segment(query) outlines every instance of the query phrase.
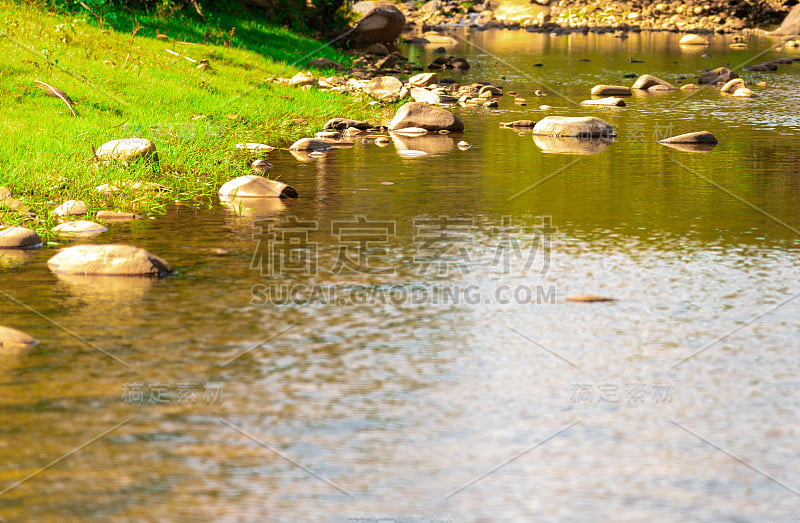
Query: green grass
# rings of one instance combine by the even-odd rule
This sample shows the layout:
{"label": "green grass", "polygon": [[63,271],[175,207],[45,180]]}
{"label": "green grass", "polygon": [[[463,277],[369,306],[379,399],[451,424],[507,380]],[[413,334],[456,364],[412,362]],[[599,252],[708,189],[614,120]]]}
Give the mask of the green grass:
{"label": "green grass", "polygon": [[[86,13],[59,13],[0,0],[0,183],[39,214],[32,226],[44,234],[54,224],[48,213],[66,199],[85,199],[93,212],[107,208],[161,213],[167,203],[177,200],[209,204],[222,182],[248,172],[252,157],[234,149],[237,142],[286,143],[319,130],[328,118],[339,116],[375,120],[379,109],[367,106],[367,99],[313,89],[305,91],[264,81],[270,77],[290,77],[305,67],[310,59],[321,55],[347,64],[349,58],[329,48],[306,57],[322,45],[317,41],[254,21],[220,20],[207,14],[208,23],[187,16],[135,15],[115,19],[115,25]],[[161,162],[157,165],[96,165],[92,150],[108,140],[126,137],[146,137],[156,144]],[[97,185],[114,182],[155,181],[167,187],[169,192],[122,195],[111,201],[93,191]],[[64,90],[75,103],[78,116],[74,118],[64,104],[33,83],[37,79]],[[19,214],[0,209],[0,223],[20,223],[25,218]],[[209,60],[210,70],[200,70],[196,67],[201,59]],[[170,36],[170,42],[154,39],[159,32]],[[294,125],[295,119],[305,119],[308,124]]]}

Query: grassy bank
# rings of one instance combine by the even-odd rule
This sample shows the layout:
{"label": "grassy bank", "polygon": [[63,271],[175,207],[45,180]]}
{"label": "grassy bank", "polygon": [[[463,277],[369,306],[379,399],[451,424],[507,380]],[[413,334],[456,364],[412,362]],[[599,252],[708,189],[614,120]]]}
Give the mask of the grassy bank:
{"label": "grassy bank", "polygon": [[[131,14],[112,20],[87,13],[60,13],[0,0],[0,183],[39,215],[32,226],[42,233],[53,224],[48,213],[65,199],[85,199],[93,212],[107,208],[155,213],[174,200],[208,202],[223,182],[248,171],[252,158],[234,149],[237,142],[285,143],[317,131],[328,118],[342,116],[375,120],[377,109],[367,107],[368,100],[315,90],[304,91],[263,81],[270,77],[290,77],[319,55],[347,63],[349,58],[308,38],[252,20],[207,16],[205,20],[182,13]],[[96,166],[92,150],[106,141],[125,137],[149,138],[158,146],[159,166]],[[107,182],[155,181],[171,190],[162,194],[146,193],[108,198],[94,192],[94,187]],[[65,104],[35,84],[36,79],[59,88],[73,99],[78,116],[73,117]],[[25,216],[0,208],[0,223],[20,223]],[[209,69],[198,69],[201,60],[208,60]],[[166,34],[171,41],[157,40],[156,34]]]}

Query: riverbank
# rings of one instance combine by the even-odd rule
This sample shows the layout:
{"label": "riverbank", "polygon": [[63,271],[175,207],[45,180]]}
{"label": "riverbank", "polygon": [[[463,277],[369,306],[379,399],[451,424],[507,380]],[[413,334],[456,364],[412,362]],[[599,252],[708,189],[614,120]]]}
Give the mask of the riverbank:
{"label": "riverbank", "polygon": [[[89,206],[88,220],[104,209],[157,214],[173,201],[199,205],[210,203],[223,183],[250,170],[256,154],[235,147],[237,143],[257,142],[277,145],[315,134],[329,118],[344,116],[375,121],[382,109],[368,105],[367,97],[313,89],[306,90],[267,81],[271,78],[295,76],[314,57],[324,57],[347,65],[352,59],[307,37],[251,19],[216,19],[205,23],[173,13],[106,20],[97,13],[54,13],[5,1],[0,2],[0,89],[3,118],[3,138],[0,142],[0,185],[11,191],[12,198],[0,200],[0,224],[23,224],[47,238],[55,221],[50,212],[65,200],[84,200]],[[155,144],[160,162],[132,164],[98,162],[93,151],[108,141],[128,137],[146,138]],[[138,182],[154,190],[123,191],[112,194],[95,190],[100,185],[129,186]],[[65,93],[66,103],[38,80]]]}

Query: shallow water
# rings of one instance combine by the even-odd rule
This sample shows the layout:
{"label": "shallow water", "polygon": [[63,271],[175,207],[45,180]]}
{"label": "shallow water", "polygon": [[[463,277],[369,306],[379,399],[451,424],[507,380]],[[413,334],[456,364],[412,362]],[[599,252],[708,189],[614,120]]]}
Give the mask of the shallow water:
{"label": "shallow water", "polygon": [[[623,73],[654,74],[670,80],[724,64],[738,65],[769,48],[769,40],[752,39],[748,51],[733,51],[719,35],[710,48],[681,51],[677,35],[561,36],[496,31],[477,33],[450,53],[467,57],[474,67],[464,74],[443,74],[461,81],[495,80],[529,100],[524,108],[506,96],[497,111],[459,110],[468,131],[406,144],[432,153],[427,158],[401,159],[395,148],[360,143],[302,163],[285,151],[270,153],[271,172],[297,189],[302,198],[254,210],[172,208],[167,216],[115,226],[94,241],[136,243],[169,260],[179,272],[163,280],[57,278],[45,268],[53,249],[25,253],[25,260],[2,262],[1,323],[27,331],[42,342],[33,352],[0,361],[0,520],[205,518],[347,521],[573,520],[591,515],[600,520],[796,520],[800,512],[800,456],[797,411],[800,396],[798,152],[800,64],[761,74],[758,100],[725,99],[712,91],[633,96],[625,109],[574,108],[595,83],[632,83]],[[499,127],[499,122],[541,118],[544,114],[597,115],[609,121],[621,136],[597,154],[560,154],[541,149],[530,135]],[[696,130],[712,131],[721,143],[710,153],[689,153],[658,145],[654,139]],[[570,303],[566,297],[582,294],[614,297],[615,303]],[[473,145],[467,152],[453,147],[461,138]],[[552,95],[535,97],[543,81]],[[787,54],[767,52],[757,62]],[[415,47],[412,58],[430,53]]]}

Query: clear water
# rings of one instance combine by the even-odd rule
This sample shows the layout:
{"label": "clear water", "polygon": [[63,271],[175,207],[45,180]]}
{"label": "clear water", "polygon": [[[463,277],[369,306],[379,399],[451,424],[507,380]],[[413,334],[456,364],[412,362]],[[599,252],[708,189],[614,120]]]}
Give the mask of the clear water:
{"label": "clear water", "polygon": [[[465,75],[444,73],[460,82],[495,80],[529,100],[524,108],[506,96],[497,111],[460,109],[466,132],[407,144],[432,154],[410,160],[368,142],[300,162],[284,150],[269,154],[273,173],[300,191],[301,199],[237,213],[221,205],[201,211],[176,206],[165,216],[115,227],[94,241],[134,243],[161,255],[179,269],[164,280],[59,278],[45,268],[53,249],[34,252],[1,267],[0,323],[25,330],[42,342],[32,353],[0,359],[0,520],[201,519],[316,521],[486,521],[525,520],[796,521],[800,511],[800,448],[797,444],[800,395],[799,170],[798,152],[800,64],[746,78],[768,82],[754,101],[722,97],[713,91],[634,95],[623,110],[575,108],[595,83],[632,83],[623,73],[651,73],[669,80],[723,64],[737,65],[766,50],[771,42],[753,38],[747,51],[732,50],[721,36],[708,48],[686,52],[677,46],[678,35],[562,36],[497,31],[477,33],[450,53],[468,57],[473,66]],[[498,123],[546,115],[598,115],[612,124],[621,136],[597,154],[560,154],[542,150],[530,135],[499,127]],[[654,139],[701,129],[714,133],[721,143],[710,153],[686,153],[654,143]],[[609,303],[572,303],[565,299],[578,293],[612,297]],[[544,82],[551,89],[548,97],[533,96]],[[453,147],[461,138],[473,145],[467,152]],[[787,55],[771,50],[756,61]]]}

